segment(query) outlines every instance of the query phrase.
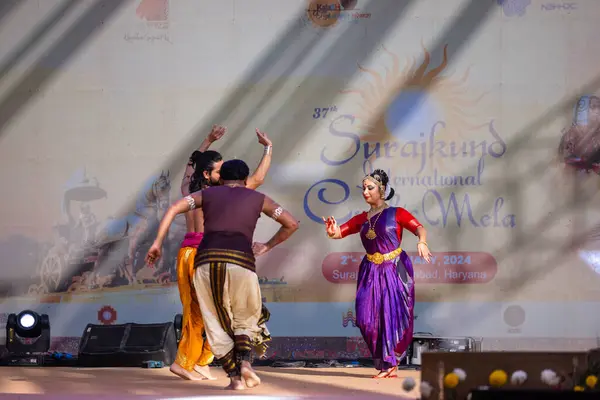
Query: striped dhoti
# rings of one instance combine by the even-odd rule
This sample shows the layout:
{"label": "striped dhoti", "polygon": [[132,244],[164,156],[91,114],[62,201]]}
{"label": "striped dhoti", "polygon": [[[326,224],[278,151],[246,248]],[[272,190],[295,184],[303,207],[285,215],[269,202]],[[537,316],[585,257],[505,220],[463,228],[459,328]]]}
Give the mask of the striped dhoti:
{"label": "striped dhoti", "polygon": [[226,250],[205,250],[197,253],[195,263],[194,285],[205,325],[207,339],[215,356],[229,376],[240,375],[240,361],[251,361],[253,349],[259,356],[266,352],[266,342],[271,339],[266,324],[269,318],[269,312],[263,304],[258,278],[255,272],[254,257],[242,252]]}

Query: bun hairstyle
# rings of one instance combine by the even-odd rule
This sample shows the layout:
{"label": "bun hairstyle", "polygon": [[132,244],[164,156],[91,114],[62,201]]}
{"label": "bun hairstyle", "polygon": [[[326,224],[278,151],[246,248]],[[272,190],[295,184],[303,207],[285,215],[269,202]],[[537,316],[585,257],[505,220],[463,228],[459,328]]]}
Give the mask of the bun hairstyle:
{"label": "bun hairstyle", "polygon": [[365,177],[365,179],[369,179],[378,185],[380,190],[381,195],[385,201],[392,199],[395,193],[394,189],[390,187],[389,190],[389,194],[386,196],[385,194],[389,186],[388,187],[389,182],[389,178],[387,174],[383,169],[377,169]]}
{"label": "bun hairstyle", "polygon": [[199,157],[203,154],[201,153],[203,152],[196,150],[191,155],[187,164],[195,168],[196,165]]}

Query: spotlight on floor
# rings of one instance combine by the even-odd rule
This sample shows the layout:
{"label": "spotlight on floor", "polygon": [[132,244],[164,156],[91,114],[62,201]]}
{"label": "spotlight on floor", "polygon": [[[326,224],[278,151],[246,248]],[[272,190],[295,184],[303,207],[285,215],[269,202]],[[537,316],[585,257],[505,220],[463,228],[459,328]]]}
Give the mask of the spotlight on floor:
{"label": "spotlight on floor", "polygon": [[39,314],[30,310],[25,310],[17,314],[9,314],[6,325],[6,348],[8,355],[5,361],[10,365],[41,365],[43,362],[43,356],[50,350],[50,326],[48,314]]}

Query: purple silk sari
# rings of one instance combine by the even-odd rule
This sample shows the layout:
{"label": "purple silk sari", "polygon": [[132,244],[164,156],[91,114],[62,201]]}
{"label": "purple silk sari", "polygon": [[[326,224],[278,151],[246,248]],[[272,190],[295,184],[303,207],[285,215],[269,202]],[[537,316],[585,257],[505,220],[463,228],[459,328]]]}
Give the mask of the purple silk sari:
{"label": "purple silk sari", "polygon": [[[364,257],[359,268],[356,299],[356,317],[358,326],[375,362],[375,369],[384,370],[397,365],[406,355],[407,350],[412,341],[413,331],[413,312],[415,299],[413,266],[406,252],[402,251],[400,255],[393,260],[385,261],[379,265],[369,261]],[[396,221],[396,208],[392,207],[382,210],[382,214],[374,227],[377,237],[371,241],[364,236],[369,228],[369,222],[363,224],[360,234],[363,245],[368,254],[378,253],[385,254],[391,252],[400,247],[400,242],[397,231],[398,225]],[[378,216],[374,216],[371,221],[375,221]]]}

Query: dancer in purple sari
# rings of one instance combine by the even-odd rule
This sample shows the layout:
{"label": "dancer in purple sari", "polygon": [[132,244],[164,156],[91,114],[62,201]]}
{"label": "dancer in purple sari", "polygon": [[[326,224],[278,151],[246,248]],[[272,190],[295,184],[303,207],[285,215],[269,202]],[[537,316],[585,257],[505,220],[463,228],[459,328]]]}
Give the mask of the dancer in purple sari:
{"label": "dancer in purple sari", "polygon": [[431,253],[426,242],[426,231],[416,218],[403,208],[389,207],[385,202],[393,197],[395,191],[388,187],[388,176],[384,171],[378,169],[363,179],[363,197],[372,208],[354,217],[339,227],[332,216],[324,220],[328,236],[333,239],[340,239],[352,234],[359,233],[364,247],[367,253],[360,264],[355,307],[357,324],[374,360],[375,368],[381,372],[373,378],[390,378],[396,376],[397,366],[405,355],[413,337],[414,281],[413,267],[409,257],[401,247],[403,229],[407,229],[419,238],[417,246],[418,253],[425,261],[430,262]]}

